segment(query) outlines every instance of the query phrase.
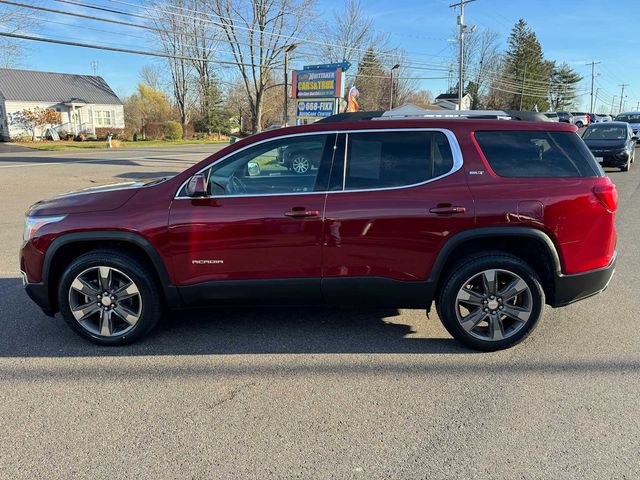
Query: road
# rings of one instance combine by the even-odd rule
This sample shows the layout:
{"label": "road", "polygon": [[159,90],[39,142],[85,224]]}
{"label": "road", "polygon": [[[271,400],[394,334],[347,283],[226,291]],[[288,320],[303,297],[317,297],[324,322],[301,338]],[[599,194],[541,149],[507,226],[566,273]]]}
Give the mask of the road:
{"label": "road", "polygon": [[121,179],[160,175],[180,170],[213,149],[203,146],[130,151],[42,154],[0,153],[0,223],[0,478],[279,478],[580,479],[640,478],[640,330],[638,326],[640,266],[640,164],[627,173],[609,172],[620,190],[618,270],[607,292],[563,309],[546,309],[543,322],[529,339],[511,350],[487,354],[461,349],[445,332],[434,313],[428,320],[422,311],[281,308],[219,309],[175,313],[141,343],[116,349],[96,347],[78,338],[58,319],[45,318],[22,292],[16,261],[24,211],[34,201],[52,194]]}

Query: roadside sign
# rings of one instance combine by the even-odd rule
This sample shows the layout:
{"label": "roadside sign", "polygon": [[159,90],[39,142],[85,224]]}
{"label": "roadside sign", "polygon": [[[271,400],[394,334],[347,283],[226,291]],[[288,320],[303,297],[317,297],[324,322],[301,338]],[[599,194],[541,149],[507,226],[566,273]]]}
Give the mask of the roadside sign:
{"label": "roadside sign", "polygon": [[293,70],[292,95],[295,98],[303,98],[307,99],[318,98],[341,98],[343,95],[344,85],[342,69],[338,68],[308,70]]}
{"label": "roadside sign", "polygon": [[341,61],[343,62],[335,63],[322,64],[312,65],[308,65],[303,67],[304,71],[305,70],[332,69],[341,68],[343,72],[347,71],[351,67],[351,63],[345,60]]}
{"label": "roadside sign", "polygon": [[297,117],[318,118],[322,118],[330,116],[334,114],[335,99],[306,99],[297,101]]}

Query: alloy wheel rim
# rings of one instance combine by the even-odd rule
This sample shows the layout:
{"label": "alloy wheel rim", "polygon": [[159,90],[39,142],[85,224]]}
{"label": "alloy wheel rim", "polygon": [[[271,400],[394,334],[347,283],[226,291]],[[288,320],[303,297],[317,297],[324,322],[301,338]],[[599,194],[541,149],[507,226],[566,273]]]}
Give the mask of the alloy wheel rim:
{"label": "alloy wheel rim", "polygon": [[102,337],[122,336],[132,330],[136,325],[142,313],[142,298],[138,287],[130,277],[116,268],[105,266],[97,266],[86,269],[76,276],[69,289],[69,305],[73,316],[80,326],[91,334]]}
{"label": "alloy wheel rim", "polygon": [[307,158],[300,156],[302,157],[295,157],[292,162],[292,169],[297,173],[306,173],[309,169],[309,162]]}
{"label": "alloy wheel rim", "polygon": [[533,305],[533,296],[527,283],[519,276],[511,271],[499,269],[489,269],[476,274],[468,279],[459,290],[456,296],[456,314],[458,321],[464,330],[470,335],[481,340],[495,342],[509,338],[518,333],[528,322],[532,315]]}

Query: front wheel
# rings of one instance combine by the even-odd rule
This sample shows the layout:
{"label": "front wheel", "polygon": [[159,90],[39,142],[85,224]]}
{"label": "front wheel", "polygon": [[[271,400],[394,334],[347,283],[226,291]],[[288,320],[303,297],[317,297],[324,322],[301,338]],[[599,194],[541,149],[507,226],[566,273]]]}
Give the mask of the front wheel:
{"label": "front wheel", "polygon": [[300,175],[307,174],[311,169],[311,162],[307,156],[303,154],[297,153],[292,155],[290,160],[291,170],[296,174]]}
{"label": "front wheel", "polygon": [[465,345],[478,350],[491,351],[505,349],[522,341],[535,327],[540,319],[545,301],[544,292],[536,273],[529,265],[517,257],[506,254],[496,253],[479,256],[461,263],[450,272],[439,295],[437,306],[440,317],[445,327],[454,338]]}
{"label": "front wheel", "polygon": [[130,343],[141,337],[155,326],[161,315],[161,300],[157,285],[148,269],[134,257],[114,251],[94,251],[81,256],[72,262],[62,275],[58,291],[58,298],[61,314],[69,326],[79,335],[101,345],[120,345]]}

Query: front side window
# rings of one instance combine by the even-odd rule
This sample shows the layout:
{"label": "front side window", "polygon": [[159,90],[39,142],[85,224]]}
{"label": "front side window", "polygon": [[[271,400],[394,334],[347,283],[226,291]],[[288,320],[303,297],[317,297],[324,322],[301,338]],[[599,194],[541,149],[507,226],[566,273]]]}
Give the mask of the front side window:
{"label": "front side window", "polygon": [[451,148],[445,135],[441,132],[429,131],[409,131],[405,132],[386,132],[352,133],[348,134],[347,147],[347,167],[345,171],[344,190],[352,190],[397,187],[418,184],[443,175],[451,171],[454,164]]}
{"label": "front side window", "polygon": [[595,177],[602,176],[601,171],[589,150],[579,136],[572,132],[550,131],[477,131],[474,136],[489,164],[496,174],[504,177],[521,178],[587,177]]}
{"label": "front side window", "polygon": [[212,166],[206,173],[209,179],[209,194],[215,196],[226,196],[304,193],[324,190],[326,186],[318,185],[318,175],[323,155],[333,151],[335,135],[329,134],[321,134],[287,138],[271,141],[248,148]]}

